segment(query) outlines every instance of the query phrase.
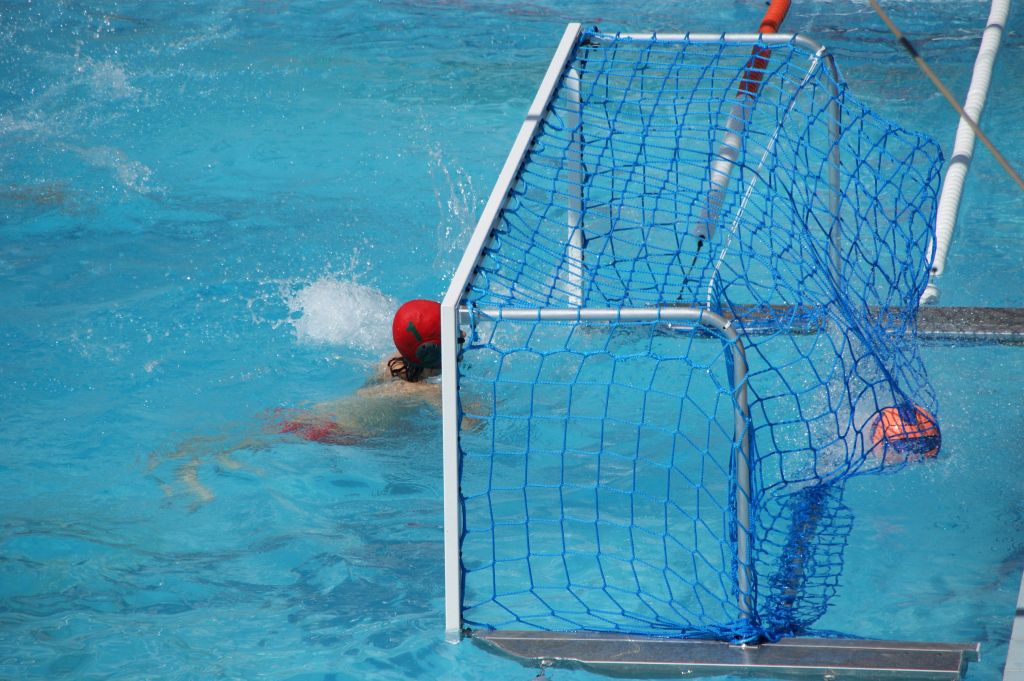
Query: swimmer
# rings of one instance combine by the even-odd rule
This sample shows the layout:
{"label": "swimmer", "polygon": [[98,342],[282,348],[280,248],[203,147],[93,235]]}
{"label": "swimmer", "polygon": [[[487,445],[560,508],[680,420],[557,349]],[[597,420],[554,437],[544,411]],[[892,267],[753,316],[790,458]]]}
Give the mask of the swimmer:
{"label": "swimmer", "polygon": [[[158,467],[163,459],[188,460],[176,468],[174,479],[196,498],[193,508],[213,500],[216,495],[198,478],[201,464],[213,457],[222,468],[237,470],[243,466],[230,455],[241,450],[261,451],[268,448],[283,437],[341,446],[358,445],[379,437],[415,429],[417,411],[425,407],[439,413],[441,406],[441,387],[438,379],[441,369],[440,306],[436,301],[412,300],[402,305],[393,318],[392,333],[397,353],[383,359],[367,382],[353,394],[298,410],[274,410],[263,436],[203,436],[190,438],[168,455],[150,454],[150,472]],[[173,496],[173,486],[162,483],[165,493]]]}
{"label": "swimmer", "polygon": [[403,417],[420,405],[425,404],[440,410],[441,404],[440,383],[433,379],[440,375],[441,362],[440,343],[440,305],[434,301],[412,300],[402,305],[392,320],[392,336],[398,353],[383,360],[374,376],[354,394],[337,400],[320,404],[283,420],[280,424],[280,432],[293,434],[303,439],[329,444],[354,445],[370,437],[384,434],[398,427]]}

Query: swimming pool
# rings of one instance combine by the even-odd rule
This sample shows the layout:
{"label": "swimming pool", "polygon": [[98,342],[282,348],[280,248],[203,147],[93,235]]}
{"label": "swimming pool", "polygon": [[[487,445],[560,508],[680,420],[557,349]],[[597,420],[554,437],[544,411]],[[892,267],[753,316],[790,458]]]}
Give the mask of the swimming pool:
{"label": "swimming pool", "polygon": [[[764,9],[759,2],[728,1],[689,16],[679,3],[653,2],[631,9],[612,3],[399,2],[253,3],[212,0],[181,7],[152,3],[8,4],[1,10],[0,208],[6,237],[0,255],[3,345],[0,491],[5,499],[0,552],[0,678],[530,678],[533,672],[473,647],[443,643],[439,423],[427,409],[407,431],[349,448],[275,439],[265,431],[276,410],[326,400],[357,390],[389,344],[387,325],[397,300],[442,293],[566,22],[574,19],[607,28],[749,29]],[[819,626],[876,638],[982,641],[983,661],[970,669],[971,679],[999,679],[1024,555],[1018,434],[1024,425],[1018,405],[1024,358],[1018,347],[930,346],[923,353],[940,400],[946,444],[938,465],[851,481],[846,502],[857,513],[839,599]],[[797,3],[786,24],[830,45],[855,94],[883,115],[933,132],[948,152],[954,119],[863,2]],[[981,150],[968,183],[959,234],[943,282],[944,305],[1020,305],[1020,196]],[[891,12],[957,92],[965,90],[986,3],[893,2]],[[1019,12],[1011,18],[983,123],[1011,159],[1024,157],[1016,126],[1024,104],[1013,98],[1010,77],[1023,66]],[[269,446],[217,455],[255,433]],[[214,496],[207,501],[188,484],[191,474]],[[593,678],[585,672],[557,671],[555,678]]]}

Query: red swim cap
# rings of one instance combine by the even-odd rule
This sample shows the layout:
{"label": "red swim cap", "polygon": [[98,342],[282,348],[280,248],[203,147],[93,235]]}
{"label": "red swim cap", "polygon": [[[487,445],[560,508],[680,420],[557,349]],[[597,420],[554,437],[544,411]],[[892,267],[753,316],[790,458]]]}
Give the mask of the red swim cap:
{"label": "red swim cap", "polygon": [[439,368],[441,364],[441,343],[440,304],[434,301],[417,299],[406,302],[399,308],[394,317],[392,328],[395,346],[406,361],[418,366],[429,368]]}

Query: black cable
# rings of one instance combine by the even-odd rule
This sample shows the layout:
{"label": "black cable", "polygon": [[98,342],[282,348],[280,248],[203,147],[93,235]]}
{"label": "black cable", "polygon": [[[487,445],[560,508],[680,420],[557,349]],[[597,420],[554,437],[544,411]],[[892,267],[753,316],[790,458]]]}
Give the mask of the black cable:
{"label": "black cable", "polygon": [[680,292],[677,298],[677,302],[682,301],[683,289],[688,282],[698,259],[704,240],[702,239],[698,239],[697,246],[693,259],[686,271],[686,274],[680,287]]}

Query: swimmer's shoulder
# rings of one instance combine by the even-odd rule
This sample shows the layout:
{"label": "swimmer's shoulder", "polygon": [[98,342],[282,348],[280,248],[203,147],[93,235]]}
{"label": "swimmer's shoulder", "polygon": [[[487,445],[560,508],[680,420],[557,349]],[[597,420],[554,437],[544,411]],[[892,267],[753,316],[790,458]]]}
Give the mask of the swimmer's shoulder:
{"label": "swimmer's shoulder", "polygon": [[440,391],[440,383],[433,381],[422,381],[410,382],[397,378],[389,378],[385,380],[375,381],[358,390],[356,394],[361,396],[394,395],[421,395]]}

